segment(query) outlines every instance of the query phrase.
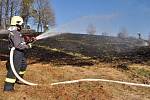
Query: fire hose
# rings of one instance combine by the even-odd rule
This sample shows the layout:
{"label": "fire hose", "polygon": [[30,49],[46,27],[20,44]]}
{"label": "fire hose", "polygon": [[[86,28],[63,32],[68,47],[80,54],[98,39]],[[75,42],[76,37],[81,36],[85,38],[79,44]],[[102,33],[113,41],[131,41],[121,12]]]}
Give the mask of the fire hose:
{"label": "fire hose", "polygon": [[39,84],[32,83],[25,80],[19,76],[15,69],[13,61],[13,58],[15,47],[12,47],[10,53],[10,65],[13,72],[17,79],[18,79],[22,82],[28,85],[33,85],[31,86],[37,85]]}

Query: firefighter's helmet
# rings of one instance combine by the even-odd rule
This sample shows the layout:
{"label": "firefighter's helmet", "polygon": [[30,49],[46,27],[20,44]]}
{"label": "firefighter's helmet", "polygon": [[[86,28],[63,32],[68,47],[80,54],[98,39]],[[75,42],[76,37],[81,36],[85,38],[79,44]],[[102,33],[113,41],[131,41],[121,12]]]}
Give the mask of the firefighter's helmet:
{"label": "firefighter's helmet", "polygon": [[23,23],[23,18],[19,16],[13,16],[11,19],[11,25],[15,26],[16,25],[20,25],[20,27]]}

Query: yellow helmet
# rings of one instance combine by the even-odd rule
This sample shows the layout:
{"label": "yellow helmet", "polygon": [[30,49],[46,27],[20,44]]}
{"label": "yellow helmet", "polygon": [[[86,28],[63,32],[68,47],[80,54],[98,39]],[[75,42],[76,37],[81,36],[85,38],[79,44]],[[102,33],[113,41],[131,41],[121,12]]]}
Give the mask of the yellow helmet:
{"label": "yellow helmet", "polygon": [[13,16],[11,19],[11,25],[22,25],[23,23],[23,18],[19,16]]}

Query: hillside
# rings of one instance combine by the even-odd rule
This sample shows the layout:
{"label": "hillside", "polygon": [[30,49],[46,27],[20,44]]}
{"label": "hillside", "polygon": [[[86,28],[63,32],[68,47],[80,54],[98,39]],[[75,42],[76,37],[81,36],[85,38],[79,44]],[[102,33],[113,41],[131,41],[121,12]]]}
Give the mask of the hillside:
{"label": "hillside", "polygon": [[[121,57],[118,59],[123,58],[124,58],[124,56],[134,57],[138,54],[136,54],[141,47],[141,51],[143,48],[147,49],[146,52],[149,52],[149,47],[147,47],[144,45],[148,43],[143,40],[132,38],[120,38],[108,36],[98,36],[94,35],[78,34],[63,34],[58,36],[57,36],[50,38],[49,38],[36,42],[36,45],[45,46],[49,48],[55,48],[59,50],[68,52],[77,53],[90,57],[94,59],[100,59],[104,58],[109,59],[113,57],[113,58],[117,57],[115,58]],[[142,55],[143,52],[142,51],[140,55]],[[145,54],[145,51],[144,52]]]}
{"label": "hillside", "polygon": [[58,36],[39,41],[37,41],[32,49],[27,51],[28,55],[28,67],[25,79],[35,83],[43,84],[38,86],[29,86],[16,84],[15,87],[16,91],[12,93],[3,93],[3,82],[5,78],[6,72],[5,64],[8,57],[7,42],[8,41],[0,39],[0,73],[0,87],[1,85],[0,94],[0,100],[61,100],[150,100],[150,88],[142,87],[130,86],[118,84],[103,82],[82,82],[64,85],[58,85],[52,86],[49,84],[53,83],[63,81],[79,79],[86,78],[91,78],[106,79],[138,83],[146,84],[150,84],[150,64],[149,60],[150,56],[150,48],[141,46],[143,41],[136,39],[121,39],[113,37],[98,36],[94,36],[77,34],[65,34]]}
{"label": "hillside", "polygon": [[[108,52],[108,47],[112,52],[112,50],[114,51],[121,52],[123,50],[131,49],[135,47],[145,46],[144,45],[145,42],[143,40],[132,38],[120,38],[108,36],[94,35],[78,34],[64,34],[50,38],[39,41],[38,43],[51,47],[54,47],[67,50],[69,51],[69,50],[80,49],[80,47],[82,51],[82,48],[87,47],[87,48],[85,48],[88,52],[88,48],[92,48],[96,50],[98,49],[99,50],[107,50]],[[71,48],[67,47],[71,45],[73,45],[72,47],[74,48]]]}

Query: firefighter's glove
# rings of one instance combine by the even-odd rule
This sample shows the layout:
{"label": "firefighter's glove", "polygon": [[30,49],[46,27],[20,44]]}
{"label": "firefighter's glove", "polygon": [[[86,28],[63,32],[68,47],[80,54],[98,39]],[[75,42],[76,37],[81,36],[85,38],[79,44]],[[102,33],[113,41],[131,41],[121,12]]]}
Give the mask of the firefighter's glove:
{"label": "firefighter's glove", "polygon": [[32,43],[28,43],[28,47],[31,48],[32,48]]}

